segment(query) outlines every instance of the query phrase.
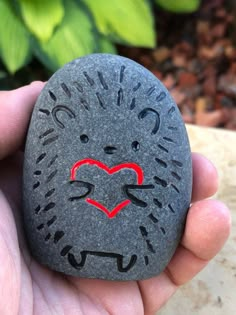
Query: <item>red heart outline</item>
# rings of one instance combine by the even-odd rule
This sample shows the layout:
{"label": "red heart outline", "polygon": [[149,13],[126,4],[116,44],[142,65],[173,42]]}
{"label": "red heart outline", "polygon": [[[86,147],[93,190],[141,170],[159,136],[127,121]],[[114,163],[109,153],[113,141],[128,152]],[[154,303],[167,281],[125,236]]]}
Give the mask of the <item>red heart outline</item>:
{"label": "red heart outline", "polygon": [[[143,182],[144,178],[143,170],[142,169],[138,164],[130,162],[126,163],[123,163],[110,168],[105,164],[97,160],[91,159],[92,158],[88,158],[78,161],[72,166],[70,179],[75,181],[76,177],[76,173],[79,168],[83,165],[94,165],[103,170],[110,175],[111,175],[123,169],[130,169],[134,170],[137,175],[137,182],[140,186]],[[118,204],[117,206],[110,211],[103,205],[99,202],[95,200],[88,198],[87,197],[86,202],[94,206],[106,214],[108,218],[112,218],[116,216],[120,211],[130,203],[130,200],[127,199]]]}

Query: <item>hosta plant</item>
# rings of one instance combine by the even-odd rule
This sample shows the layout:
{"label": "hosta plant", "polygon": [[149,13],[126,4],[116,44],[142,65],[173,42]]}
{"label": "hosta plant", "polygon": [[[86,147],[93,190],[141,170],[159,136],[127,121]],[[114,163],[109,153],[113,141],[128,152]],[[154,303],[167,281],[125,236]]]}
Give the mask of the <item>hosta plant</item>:
{"label": "hosta plant", "polygon": [[71,60],[84,55],[95,52],[103,52],[116,53],[115,43],[119,43],[131,46],[153,48],[156,43],[156,36],[154,26],[154,20],[152,11],[154,4],[164,9],[180,12],[189,12],[195,10],[199,4],[199,0],[112,0],[36,0],[0,0],[0,59],[10,73],[13,74],[18,70],[24,67],[34,57],[41,61],[47,69],[54,71],[58,68]]}

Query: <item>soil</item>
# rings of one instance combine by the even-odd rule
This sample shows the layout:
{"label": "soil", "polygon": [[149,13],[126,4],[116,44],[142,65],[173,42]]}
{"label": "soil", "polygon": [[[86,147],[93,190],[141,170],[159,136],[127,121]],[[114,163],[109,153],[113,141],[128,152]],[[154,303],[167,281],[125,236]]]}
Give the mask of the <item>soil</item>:
{"label": "soil", "polygon": [[137,61],[153,72],[164,84],[170,92],[175,100],[181,112],[185,122],[204,126],[226,128],[232,130],[236,130],[236,51],[233,34],[235,29],[235,15],[232,9],[227,8],[225,1],[221,0],[211,0],[209,1],[204,1],[200,9],[193,14],[185,14],[178,15],[165,12],[158,9],[155,11],[156,19],[156,27],[158,36],[157,40],[158,44],[156,49],[128,48],[122,46],[118,47],[119,54],[126,56]]}

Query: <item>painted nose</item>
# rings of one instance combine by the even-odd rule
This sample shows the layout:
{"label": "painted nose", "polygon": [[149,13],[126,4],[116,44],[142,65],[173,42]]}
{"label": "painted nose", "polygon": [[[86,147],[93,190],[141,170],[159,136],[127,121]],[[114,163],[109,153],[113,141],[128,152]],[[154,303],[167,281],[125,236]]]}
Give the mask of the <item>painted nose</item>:
{"label": "painted nose", "polygon": [[110,155],[115,153],[117,150],[117,148],[113,146],[106,146],[105,148],[104,146],[104,151],[106,154],[110,154]]}

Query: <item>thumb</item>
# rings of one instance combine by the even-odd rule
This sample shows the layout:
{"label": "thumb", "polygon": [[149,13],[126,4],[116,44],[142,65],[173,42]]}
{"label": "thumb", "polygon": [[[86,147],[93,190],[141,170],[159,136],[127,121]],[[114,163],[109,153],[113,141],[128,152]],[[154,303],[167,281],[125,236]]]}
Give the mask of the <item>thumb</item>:
{"label": "thumb", "polygon": [[26,86],[10,91],[4,91],[0,92],[0,159],[4,158],[8,155],[19,149],[23,142],[27,128],[34,105],[38,96],[44,85],[44,82],[37,81]]}

